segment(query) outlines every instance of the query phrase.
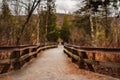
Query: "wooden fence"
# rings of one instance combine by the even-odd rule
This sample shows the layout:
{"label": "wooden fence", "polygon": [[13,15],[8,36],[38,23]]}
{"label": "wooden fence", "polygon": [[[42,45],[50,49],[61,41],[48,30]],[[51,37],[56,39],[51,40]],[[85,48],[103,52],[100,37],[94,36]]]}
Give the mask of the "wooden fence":
{"label": "wooden fence", "polygon": [[[119,71],[117,74],[118,75],[120,76],[120,73],[119,75],[120,71],[120,61],[118,62],[112,62],[100,61],[96,60],[96,53],[100,54],[99,53],[99,52],[107,54],[111,54],[115,55],[115,54],[119,55],[120,51],[120,48],[97,48],[83,47],[73,45],[65,44],[64,47],[64,51],[68,56],[69,57],[73,60],[71,61],[75,63],[80,67],[78,68],[90,70],[91,71],[96,72],[94,65],[95,66],[101,66],[113,69],[119,70]],[[89,58],[89,54],[92,54],[92,58]],[[110,74],[109,72],[108,74]]]}
{"label": "wooden fence", "polygon": [[53,48],[57,47],[57,44],[53,44],[47,45],[41,44],[43,45],[32,45],[22,46],[8,47],[0,47],[0,52],[1,56],[0,57],[6,53],[7,55],[7,57],[0,60],[0,74],[6,73],[12,70],[17,70],[21,68],[23,68],[21,67],[32,59],[37,57],[37,56],[41,51],[46,49]]}

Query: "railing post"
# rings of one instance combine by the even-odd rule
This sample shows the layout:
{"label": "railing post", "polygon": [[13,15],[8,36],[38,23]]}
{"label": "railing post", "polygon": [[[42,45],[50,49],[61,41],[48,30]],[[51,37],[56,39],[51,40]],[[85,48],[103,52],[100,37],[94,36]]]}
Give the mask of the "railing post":
{"label": "railing post", "polygon": [[14,70],[17,70],[21,68],[21,64],[19,60],[19,59],[21,55],[20,54],[20,50],[15,50],[17,51],[13,51],[10,58],[15,60],[14,61],[12,64]]}
{"label": "railing post", "polygon": [[[82,59],[88,59],[88,57],[85,51],[81,51],[81,55]],[[95,72],[94,68],[93,68],[92,64],[86,63],[90,71]],[[83,61],[84,63],[84,60]]]}
{"label": "railing post", "polygon": [[[70,58],[72,57],[68,54],[67,53],[64,49],[64,53]],[[63,47],[67,50],[69,49],[65,46]]]}
{"label": "railing post", "polygon": [[93,57],[92,55],[92,60],[96,60],[96,55],[95,57],[96,53],[94,52],[92,53]]}
{"label": "railing post", "polygon": [[[22,51],[23,56],[30,53],[30,48],[28,48]],[[31,56],[27,57],[27,58],[22,61],[25,62],[25,63],[30,61],[32,57],[33,56]],[[32,52],[35,52],[36,49],[34,48],[33,47]]]}
{"label": "railing post", "polygon": [[84,52],[79,52],[79,55],[80,59],[78,64],[79,68],[84,69],[85,69],[85,64],[83,58],[83,54],[82,53]]}
{"label": "railing post", "polygon": [[10,67],[11,64],[5,64],[0,74],[5,73],[9,71]]}
{"label": "railing post", "polygon": [[[76,58],[70,57],[72,58],[72,62],[77,63],[79,61],[75,59]],[[70,49],[73,54],[77,54],[77,51],[76,51],[72,49]]]}
{"label": "railing post", "polygon": [[36,58],[39,52],[44,49],[54,48],[57,47],[55,44],[51,46],[50,45],[48,46],[43,45],[35,46],[37,45],[31,46],[21,46],[9,47],[5,47],[1,48],[0,46],[0,50],[9,50],[10,48],[10,55],[8,56],[7,54],[7,59],[5,59],[1,60],[0,67],[1,65],[1,69],[0,74],[5,73],[9,72],[8,71],[21,69],[21,68],[25,63],[29,62],[32,58]]}

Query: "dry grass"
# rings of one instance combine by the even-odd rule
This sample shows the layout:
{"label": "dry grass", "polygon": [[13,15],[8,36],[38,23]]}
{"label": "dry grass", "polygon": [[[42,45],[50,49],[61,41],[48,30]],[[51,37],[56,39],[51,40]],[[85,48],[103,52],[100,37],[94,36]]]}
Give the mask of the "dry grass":
{"label": "dry grass", "polygon": [[0,60],[6,59],[10,58],[11,52],[9,51],[0,51]]}
{"label": "dry grass", "polygon": [[[87,54],[89,59],[93,59],[93,54],[95,54],[95,60],[97,61],[106,62],[119,63],[120,63],[120,59],[119,61],[120,57],[120,54],[118,53],[112,53],[102,52],[98,52],[94,53],[88,52]],[[94,68],[96,72],[107,75],[115,77],[120,78],[120,69],[118,68],[113,68],[102,66],[93,65]],[[113,66],[114,66],[114,65],[113,64]]]}

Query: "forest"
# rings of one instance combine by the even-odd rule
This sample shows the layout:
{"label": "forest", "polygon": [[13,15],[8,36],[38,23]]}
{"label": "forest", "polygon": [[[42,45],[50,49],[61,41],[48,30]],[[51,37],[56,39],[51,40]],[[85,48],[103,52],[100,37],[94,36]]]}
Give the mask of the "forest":
{"label": "forest", "polygon": [[[119,49],[120,47],[120,0],[81,0],[83,1],[75,6],[79,7],[80,8],[72,13],[57,13],[56,10],[56,3],[55,5],[56,0],[0,0],[0,47],[12,46],[31,45],[37,45],[45,43],[54,42],[60,42],[67,43],[71,45],[75,45],[90,48],[105,48],[109,49],[110,48]],[[104,52],[99,52],[99,51],[94,55],[88,54],[88,58],[92,56],[92,59],[95,55],[96,60],[99,60],[103,62],[107,61],[109,62],[113,62],[120,63],[120,59],[119,61],[120,55],[118,54],[104,54]],[[110,70],[114,72],[115,70],[117,74],[114,75],[114,77],[120,77],[119,74],[120,70],[116,69],[105,68],[105,70],[109,71]],[[4,54],[0,54],[0,60],[4,59],[5,58],[1,56],[5,56],[7,59],[6,54],[8,55],[8,53],[5,54],[3,53]],[[97,68],[102,69],[104,69],[102,68],[97,67]],[[107,73],[105,74],[110,74],[108,73]]]}
{"label": "forest", "polygon": [[53,42],[62,41],[73,44],[77,44],[80,46],[104,47],[119,47],[120,45],[120,33],[119,31],[120,27],[119,8],[119,4],[120,4],[119,0],[84,0],[81,4],[85,5],[73,13],[71,14],[63,14],[61,18],[59,15],[61,13],[56,13],[56,11],[55,0],[48,0],[44,1],[40,0],[26,0],[25,2],[21,0],[2,0],[0,12],[0,46],[12,46],[17,45],[36,44],[47,41],[49,42]]}

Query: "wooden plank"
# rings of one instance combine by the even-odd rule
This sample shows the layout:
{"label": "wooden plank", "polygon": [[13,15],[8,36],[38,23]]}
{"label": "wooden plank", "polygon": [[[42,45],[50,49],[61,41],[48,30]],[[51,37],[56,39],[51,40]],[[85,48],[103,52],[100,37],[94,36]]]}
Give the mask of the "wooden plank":
{"label": "wooden plank", "polygon": [[[25,54],[26,55],[20,56],[20,51],[14,51],[11,53],[10,59],[4,59],[4,60],[0,60],[0,65],[3,65],[3,64],[9,64],[10,63],[18,62],[24,60],[25,58],[28,58],[30,56],[34,55],[34,54],[37,54],[37,52],[30,52],[29,54]],[[40,48],[39,50],[46,48],[46,47],[42,47],[42,48]],[[50,48],[51,46],[46,46]],[[56,46],[52,46],[52,47],[56,47]],[[18,59],[19,61],[17,61]],[[19,59],[18,58],[19,58]]]}
{"label": "wooden plank", "polygon": [[96,61],[94,60],[84,59],[85,62],[91,64],[92,64],[100,66],[99,65],[101,66],[113,68],[120,68],[120,63],[107,62]]}
{"label": "wooden plank", "polygon": [[2,59],[4,60],[0,60],[0,65],[6,64],[10,64],[11,60],[9,59]]}
{"label": "wooden plank", "polygon": [[[85,62],[89,64],[99,65],[113,68],[120,68],[120,63],[107,62],[95,61],[95,55],[94,51],[90,51],[93,52],[93,60],[89,60],[86,55],[87,54],[84,55],[86,59],[84,59]],[[77,50],[77,51],[85,53],[83,52],[91,52],[89,51],[81,50],[73,48],[74,47],[68,47],[71,49]],[[81,55],[80,52],[79,55]],[[66,45],[66,47],[67,47],[67,46]],[[89,49],[90,49],[90,48],[89,47]],[[107,49],[108,49],[108,48],[107,47]]]}
{"label": "wooden plank", "polygon": [[0,60],[0,65],[11,64],[12,63],[19,62],[18,58],[13,58],[15,59],[8,59]]}
{"label": "wooden plank", "polygon": [[81,52],[85,52],[85,50],[77,49],[73,47],[63,46],[65,47],[76,51]]}
{"label": "wooden plank", "polygon": [[80,60],[80,57],[75,55],[68,51],[68,50],[65,49],[63,50],[73,58],[78,61]]}
{"label": "wooden plank", "polygon": [[5,64],[0,74],[7,73],[8,72],[10,68],[10,64]]}
{"label": "wooden plank", "polygon": [[82,57],[74,55],[74,54],[66,49],[64,49],[64,52],[69,56],[74,58],[74,60],[75,58],[77,62],[78,60],[77,65],[80,67],[78,68],[85,69],[84,61],[83,61]]}
{"label": "wooden plank", "polygon": [[15,70],[21,69],[21,62],[15,62],[12,64],[14,69]]}
{"label": "wooden plank", "polygon": [[38,54],[35,54],[32,56],[36,58]]}
{"label": "wooden plank", "polygon": [[22,55],[29,54],[29,48],[25,48],[27,49],[23,49],[21,52],[23,53],[21,53]]}
{"label": "wooden plank", "polygon": [[13,51],[10,56],[10,59],[17,58],[19,58],[21,54],[20,55],[20,50],[16,50],[18,51]]}
{"label": "wooden plank", "polygon": [[19,61],[22,61],[30,56],[31,55],[27,54],[22,56],[19,58]]}
{"label": "wooden plank", "polygon": [[28,54],[24,55],[20,57],[19,61],[22,61],[27,58],[38,53],[39,52],[31,52]]}
{"label": "wooden plank", "polygon": [[12,51],[20,49],[31,48],[39,46],[37,45],[22,45],[18,46],[0,46],[0,51],[7,51],[11,50]]}
{"label": "wooden plank", "polygon": [[32,59],[32,56],[30,56],[23,61],[28,62]]}
{"label": "wooden plank", "polygon": [[[87,63],[87,65],[90,71],[95,72],[94,68],[93,68],[92,64]],[[81,52],[82,58],[84,59],[88,59],[88,57],[86,53],[87,52]]]}
{"label": "wooden plank", "polygon": [[58,46],[56,45],[50,45],[46,46],[38,46],[24,47],[25,48],[22,47],[18,49],[19,48],[13,48],[15,49],[7,47],[10,49],[13,49],[13,51],[11,51],[10,59],[8,59],[0,60],[0,65],[4,66],[3,67],[2,72],[1,70],[1,75],[3,73],[7,73],[9,71],[10,67],[10,65],[12,65],[15,71],[16,70],[21,69],[21,68],[25,63],[30,61],[33,57],[37,57],[38,52],[40,52],[40,51],[45,49],[54,48]]}
{"label": "wooden plank", "polygon": [[[75,58],[73,59],[79,58],[80,61],[81,59],[79,67],[82,68],[86,67],[84,65],[84,59],[83,61],[84,57],[86,59],[88,59],[88,57],[85,51],[81,51],[79,54],[78,52],[79,56],[81,52],[81,56],[78,57],[77,55],[77,58],[75,54],[74,56],[74,52],[68,52],[70,51],[67,52],[71,57]],[[92,64],[86,63],[90,71],[96,72],[95,71],[93,67]],[[67,47],[65,48],[77,50],[75,48]]]}
{"label": "wooden plank", "polygon": [[120,48],[112,48],[100,47],[92,47],[80,46],[72,45],[66,44],[63,46],[73,47],[80,50],[90,51],[94,52],[92,51],[96,51],[109,52],[120,52]]}

